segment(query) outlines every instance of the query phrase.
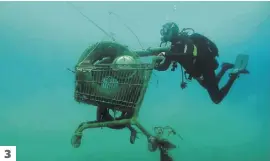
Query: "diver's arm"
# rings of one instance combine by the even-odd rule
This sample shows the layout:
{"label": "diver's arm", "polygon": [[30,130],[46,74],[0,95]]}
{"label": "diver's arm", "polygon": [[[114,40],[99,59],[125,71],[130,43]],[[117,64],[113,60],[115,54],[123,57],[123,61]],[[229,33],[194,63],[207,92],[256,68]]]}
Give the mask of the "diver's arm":
{"label": "diver's arm", "polygon": [[171,49],[171,54],[176,56],[180,56],[183,55],[183,56],[193,52],[194,47],[192,39],[188,38],[190,37],[186,35],[180,35],[176,37],[172,40]]}
{"label": "diver's arm", "polygon": [[[172,61],[169,59],[163,56],[156,56],[156,58],[155,56],[153,60],[154,64],[154,69],[160,71],[165,71],[169,69],[167,68],[169,68]],[[165,61],[162,63],[160,62]]]}

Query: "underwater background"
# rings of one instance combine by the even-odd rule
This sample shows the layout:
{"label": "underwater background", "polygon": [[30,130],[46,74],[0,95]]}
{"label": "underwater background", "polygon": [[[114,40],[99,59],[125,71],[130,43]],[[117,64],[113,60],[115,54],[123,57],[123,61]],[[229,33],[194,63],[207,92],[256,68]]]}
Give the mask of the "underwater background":
{"label": "underwater background", "polygon": [[[128,45],[132,49],[141,49],[136,39],[124,24],[128,25],[137,35],[145,48],[159,46],[160,36],[159,32],[163,24],[169,21],[175,21],[180,28],[189,27],[213,40],[219,48],[220,52],[219,62],[234,62],[238,53],[250,54],[249,68],[251,74],[241,76],[236,82],[228,95],[220,105],[212,104],[207,92],[194,81],[188,84],[188,88],[181,90],[180,85],[181,77],[179,68],[174,72],[154,72],[141,109],[139,118],[144,126],[149,130],[156,126],[172,126],[182,136],[184,141],[174,136],[169,138],[179,147],[170,152],[176,161],[270,161],[270,79],[269,75],[270,49],[270,2],[72,2],[78,9],[98,24],[105,30],[114,33],[118,42]],[[85,131],[81,147],[75,150],[71,145],[70,139],[78,125],[83,121],[94,120],[96,108],[78,103],[73,99],[74,87],[74,75],[65,68],[73,68],[81,54],[88,45],[108,38],[97,28],[92,24],[68,3],[64,2],[0,2],[0,70],[1,74],[0,85],[0,145],[17,145],[17,161],[110,161],[114,160],[123,161],[159,161],[159,152],[149,152],[147,148],[147,141],[145,136],[141,135],[134,145],[129,144],[129,130],[93,129]],[[109,10],[121,16],[121,20],[108,14]],[[226,74],[222,83],[228,78]],[[145,60],[150,62],[150,58]]]}

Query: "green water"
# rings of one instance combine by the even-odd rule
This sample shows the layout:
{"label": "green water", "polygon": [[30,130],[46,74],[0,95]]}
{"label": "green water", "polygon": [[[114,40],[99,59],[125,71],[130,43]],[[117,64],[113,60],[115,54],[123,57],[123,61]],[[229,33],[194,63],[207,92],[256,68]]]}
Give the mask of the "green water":
{"label": "green water", "polygon": [[[137,35],[145,48],[158,45],[160,40],[159,30],[163,24],[170,20],[178,23],[180,27],[191,27],[215,41],[220,51],[219,62],[227,61],[232,63],[238,53],[246,53],[250,55],[249,69],[251,74],[239,78],[228,95],[221,104],[217,105],[212,103],[206,91],[199,86],[197,82],[192,81],[184,91],[180,87],[181,74],[178,68],[176,72],[157,72],[153,75],[143,103],[139,118],[142,124],[153,133],[152,128],[156,126],[171,126],[184,137],[184,141],[175,136],[169,137],[178,147],[170,152],[176,161],[270,161],[270,142],[269,107],[269,72],[270,50],[269,46],[270,2],[73,2],[75,6],[107,31],[113,32],[118,42],[128,45],[132,49],[141,49],[134,35],[123,25],[123,21],[130,26]],[[64,2],[0,2],[0,69],[1,73],[0,94],[1,107],[0,118],[0,145],[17,145],[17,161],[113,161],[159,161],[159,152],[148,152],[146,139],[142,134],[133,146],[129,142],[129,130],[94,129],[85,131],[81,147],[75,150],[71,145],[70,140],[76,127],[82,122],[95,119],[95,107],[78,104],[73,100],[74,84],[74,75],[65,68],[71,68],[75,65],[80,55],[89,44],[108,38],[98,29],[90,23],[68,4]],[[111,10],[121,16],[122,21],[107,13]],[[226,81],[227,75],[222,82]],[[150,62],[147,57],[145,61]]]}

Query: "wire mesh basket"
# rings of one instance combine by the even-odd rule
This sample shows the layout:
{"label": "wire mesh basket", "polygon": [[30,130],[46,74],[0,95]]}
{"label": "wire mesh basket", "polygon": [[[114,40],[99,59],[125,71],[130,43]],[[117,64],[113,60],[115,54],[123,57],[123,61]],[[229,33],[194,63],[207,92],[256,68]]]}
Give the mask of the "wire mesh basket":
{"label": "wire mesh basket", "polygon": [[74,95],[75,99],[77,102],[89,104],[99,106],[104,106],[122,111],[127,111],[140,106],[139,104],[141,103],[145,93],[148,86],[149,81],[151,77],[153,69],[153,64],[103,64],[101,65],[95,65],[81,68],[77,67],[76,72],[75,94]]}

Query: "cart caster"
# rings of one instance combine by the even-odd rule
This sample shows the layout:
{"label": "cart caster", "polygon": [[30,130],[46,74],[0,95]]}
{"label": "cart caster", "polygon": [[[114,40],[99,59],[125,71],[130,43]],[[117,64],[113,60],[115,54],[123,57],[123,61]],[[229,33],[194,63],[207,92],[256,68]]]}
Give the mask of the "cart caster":
{"label": "cart caster", "polygon": [[173,161],[173,159],[168,153],[168,149],[167,149],[163,147],[158,148],[160,149],[160,161]]}
{"label": "cart caster", "polygon": [[151,152],[155,152],[157,150],[158,146],[156,138],[152,136],[151,135],[148,139],[148,150]]}
{"label": "cart caster", "polygon": [[130,139],[130,143],[133,144],[134,144],[136,139],[137,139],[137,131],[133,129],[131,132]]}
{"label": "cart caster", "polygon": [[159,160],[164,161],[173,161],[173,158],[167,154],[162,154],[161,159]]}
{"label": "cart caster", "polygon": [[71,143],[74,148],[79,148],[81,144],[81,141],[82,135],[74,135],[73,137],[72,135]]}

